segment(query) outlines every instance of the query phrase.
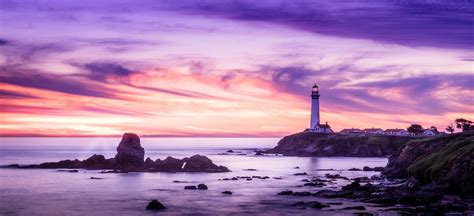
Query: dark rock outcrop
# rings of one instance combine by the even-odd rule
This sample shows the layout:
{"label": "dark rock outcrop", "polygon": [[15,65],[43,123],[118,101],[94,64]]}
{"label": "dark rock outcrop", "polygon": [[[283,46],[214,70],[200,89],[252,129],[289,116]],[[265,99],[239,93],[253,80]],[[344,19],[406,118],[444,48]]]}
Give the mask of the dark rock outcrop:
{"label": "dark rock outcrop", "polygon": [[184,189],[187,190],[195,190],[198,188],[194,185],[188,185],[190,186],[185,186]]}
{"label": "dark rock outcrop", "polygon": [[[36,166],[39,168],[66,168],[73,169],[82,168],[83,166],[82,162],[76,159],[74,160],[65,160],[57,162],[51,162],[43,163]],[[36,168],[34,164],[32,168]]]}
{"label": "dark rock outcrop", "polygon": [[144,164],[145,168],[149,168],[147,169],[153,168],[158,164],[150,158],[148,156],[145,160]]}
{"label": "dark rock outcrop", "polygon": [[363,171],[375,171],[380,172],[384,170],[384,167],[373,167],[373,168],[366,166],[364,166],[363,169]]}
{"label": "dark rock outcrop", "polygon": [[449,192],[470,194],[474,194],[474,132],[471,131],[442,137],[430,138],[412,141],[405,145],[389,158],[389,161],[385,169],[382,173],[389,178],[409,178],[411,186],[416,187],[418,186],[425,187],[429,186],[432,190],[448,190]]}
{"label": "dark rock outcrop", "polygon": [[111,159],[106,159],[103,155],[95,154],[94,155],[83,161],[82,160],[82,165],[83,167],[87,167],[89,169],[107,169],[110,167],[114,167],[115,165],[115,161],[112,157]]}
{"label": "dark rock outcrop", "polygon": [[137,135],[129,133],[125,133],[117,149],[117,153],[114,158],[106,159],[103,155],[95,154],[85,160],[81,161],[77,159],[73,160],[64,160],[57,162],[49,162],[36,165],[27,165],[23,166],[16,164],[5,166],[8,168],[27,168],[72,169],[80,169],[78,168],[95,170],[100,169],[113,171],[104,171],[101,173],[116,173],[139,172],[227,172],[231,171],[227,167],[214,164],[210,159],[202,155],[194,155],[189,158],[179,159],[171,157],[168,157],[164,160],[158,159],[154,161],[148,157],[144,162],[143,160],[145,151],[140,145],[140,140]]}
{"label": "dark rock outcrop", "polygon": [[310,207],[318,209],[329,207],[330,207],[330,205],[324,204],[317,201],[314,201],[312,206]]}
{"label": "dark rock outcrop", "polygon": [[66,170],[60,169],[62,170],[57,170],[57,172],[66,172],[73,173],[77,173],[80,171],[76,169],[70,170]]}
{"label": "dark rock outcrop", "polygon": [[208,186],[204,184],[198,184],[197,187],[197,189],[202,190],[208,190]]}
{"label": "dark rock outcrop", "polygon": [[159,170],[167,172],[177,172],[181,171],[184,163],[184,161],[179,159],[174,158],[170,156],[167,158],[157,165],[157,170]]}
{"label": "dark rock outcrop", "polygon": [[146,207],[146,210],[163,210],[167,208],[160,202],[156,200],[152,200]]}
{"label": "dark rock outcrop", "polygon": [[195,155],[191,157],[183,159],[185,163],[184,168],[183,166],[183,171],[188,172],[202,172],[202,170],[206,170],[209,172],[225,172],[229,171],[227,167],[215,165],[210,159],[205,156],[199,155]]}
{"label": "dark rock outcrop", "polygon": [[136,134],[130,133],[125,133],[123,136],[121,141],[117,148],[117,153],[115,157],[115,161],[117,165],[124,167],[125,166],[130,166],[139,167],[143,164],[145,151],[143,147],[140,144],[140,138]]}
{"label": "dark rock outcrop", "polygon": [[280,140],[275,148],[266,151],[263,153],[274,154],[282,154],[288,156],[322,156],[326,157],[337,156],[360,157],[383,157],[391,154],[408,141],[416,138],[411,137],[399,136],[371,135],[365,136],[358,136],[339,134],[327,134],[306,132],[302,132],[286,136]]}

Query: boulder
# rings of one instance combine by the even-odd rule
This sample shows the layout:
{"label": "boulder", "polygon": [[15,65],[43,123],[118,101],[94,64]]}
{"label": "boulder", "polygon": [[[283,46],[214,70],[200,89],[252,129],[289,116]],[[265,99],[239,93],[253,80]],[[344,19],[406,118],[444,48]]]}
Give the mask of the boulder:
{"label": "boulder", "polygon": [[384,167],[376,167],[372,168],[367,166],[364,166],[363,169],[363,171],[375,171],[380,172],[384,170]]}
{"label": "boulder", "polygon": [[207,185],[203,184],[198,184],[197,189],[202,190],[207,190],[208,189]]}
{"label": "boulder", "polygon": [[205,156],[199,155],[195,155],[188,158],[182,159],[185,163],[184,168],[183,166],[183,171],[188,172],[227,172],[229,171],[227,167],[215,165],[210,159]]}
{"label": "boulder", "polygon": [[115,157],[115,161],[118,166],[123,167],[138,167],[144,164],[144,156],[145,152],[144,148],[140,144],[140,138],[136,134],[130,133],[125,133],[123,136],[121,141],[117,148],[117,153]]}
{"label": "boulder", "polygon": [[222,194],[230,195],[234,194],[230,191],[226,191],[222,192]]}
{"label": "boulder", "polygon": [[342,189],[344,191],[371,191],[375,189],[375,188],[372,184],[368,183],[364,185],[359,185],[361,184],[357,181],[355,181],[350,184],[343,186]]}
{"label": "boulder", "polygon": [[198,188],[194,185],[189,185],[191,186],[185,186],[184,189],[187,190],[195,190]]}
{"label": "boulder", "polygon": [[162,210],[167,208],[160,202],[156,200],[152,200],[146,207],[146,210]]}
{"label": "boulder", "polygon": [[309,175],[305,172],[301,172],[303,173],[296,173],[292,175],[298,176],[305,175]]}

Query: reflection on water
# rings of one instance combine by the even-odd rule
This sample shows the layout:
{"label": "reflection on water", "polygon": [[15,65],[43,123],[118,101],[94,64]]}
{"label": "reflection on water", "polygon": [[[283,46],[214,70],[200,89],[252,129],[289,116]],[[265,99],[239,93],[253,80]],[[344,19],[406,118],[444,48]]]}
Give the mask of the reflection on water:
{"label": "reflection on water", "polygon": [[[143,139],[143,144],[149,157],[163,159],[169,155],[181,158],[195,154],[205,154],[217,164],[227,166],[233,172],[208,174],[204,173],[139,173],[117,174],[100,174],[99,171],[82,170],[78,173],[68,173],[51,170],[0,169],[0,214],[27,215],[131,215],[153,214],[144,210],[147,203],[152,199],[157,199],[168,207],[164,214],[258,214],[267,215],[290,214],[314,214],[319,210],[301,209],[291,206],[294,202],[303,201],[323,200],[312,197],[300,197],[278,196],[277,193],[283,190],[304,191],[315,191],[321,189],[315,188],[300,187],[307,176],[293,176],[298,172],[306,172],[311,176],[323,176],[327,173],[340,173],[346,177],[373,176],[376,172],[357,172],[345,171],[350,168],[361,168],[365,166],[385,166],[387,158],[318,158],[267,156],[254,156],[251,148],[264,148],[273,146],[277,139],[231,139],[227,142],[223,139],[201,139],[198,146],[192,139],[174,139],[172,143],[162,138]],[[117,138],[108,138],[99,140],[63,139],[64,145],[59,145],[55,139],[32,140],[27,141],[10,139],[8,144],[2,137],[0,149],[0,164],[18,163],[22,164],[43,162],[71,158],[85,159],[94,153],[100,153],[110,157],[114,157]],[[261,179],[230,181],[223,181],[218,179],[254,175],[271,177],[266,180]],[[203,183],[208,184],[209,190],[184,190],[184,185]],[[337,211],[320,211],[326,215],[337,214],[352,214],[351,212]],[[221,155],[228,149],[233,149],[236,153],[232,155]],[[348,183],[342,180],[331,186],[335,188]],[[227,190],[233,191],[234,195],[225,195],[220,193]],[[173,183],[174,180],[185,181],[190,183]],[[93,180],[89,177],[99,177],[104,179]],[[257,171],[244,171],[250,168],[257,169]],[[323,169],[334,169],[334,171],[320,171]],[[18,144],[24,142],[21,146],[16,147],[13,143]],[[245,153],[248,155],[235,155],[239,153]],[[240,141],[244,147],[238,147]],[[279,180],[272,177],[283,177]],[[100,142],[102,147],[96,146]],[[95,147],[91,148],[91,142]]]}

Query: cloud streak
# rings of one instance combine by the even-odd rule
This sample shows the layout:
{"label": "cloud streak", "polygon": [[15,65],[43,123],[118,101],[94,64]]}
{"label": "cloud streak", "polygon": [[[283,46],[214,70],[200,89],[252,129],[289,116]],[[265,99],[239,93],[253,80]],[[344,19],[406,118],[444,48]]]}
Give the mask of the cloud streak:
{"label": "cloud streak", "polygon": [[83,96],[107,98],[118,98],[111,89],[99,85],[78,80],[68,76],[55,74],[50,74],[42,72],[27,70],[14,70],[4,67],[0,67],[1,74],[0,75],[0,83],[25,87],[58,92],[75,95]]}
{"label": "cloud streak", "polygon": [[474,12],[474,3],[469,1],[440,1],[436,2],[428,1],[379,1],[375,2],[365,1],[346,1],[337,3],[329,1],[237,1],[230,0],[226,1],[170,1],[166,8],[187,13],[212,16],[244,21],[266,22],[278,24],[309,32],[345,37],[365,39],[414,46],[428,46],[467,49],[472,49],[474,45],[473,31],[474,20],[471,16]]}

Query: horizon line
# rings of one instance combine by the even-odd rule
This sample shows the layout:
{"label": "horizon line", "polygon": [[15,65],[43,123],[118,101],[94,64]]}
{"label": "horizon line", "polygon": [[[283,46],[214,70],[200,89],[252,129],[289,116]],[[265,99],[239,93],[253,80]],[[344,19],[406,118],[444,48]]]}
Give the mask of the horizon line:
{"label": "horizon line", "polygon": [[[51,135],[37,134],[25,135],[14,134],[10,135],[0,135],[0,138],[115,138],[115,137],[119,138],[123,136],[123,134],[121,135]],[[253,135],[243,136],[222,136],[216,135],[218,136],[206,135],[200,135],[196,136],[192,135],[141,135],[140,138],[280,138],[287,135],[279,136],[257,136]]]}

